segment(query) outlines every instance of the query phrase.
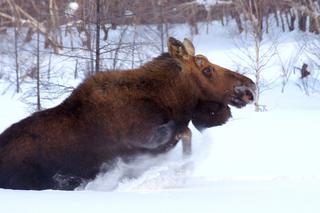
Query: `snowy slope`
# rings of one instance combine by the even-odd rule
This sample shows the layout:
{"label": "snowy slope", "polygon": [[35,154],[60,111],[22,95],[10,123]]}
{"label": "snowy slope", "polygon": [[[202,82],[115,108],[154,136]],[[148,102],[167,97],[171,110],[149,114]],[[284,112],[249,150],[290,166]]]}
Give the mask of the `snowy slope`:
{"label": "snowy slope", "polygon": [[[26,191],[0,190],[0,212],[46,213],[69,212],[182,212],[186,213],[191,212],[238,212],[275,212],[304,212],[312,213],[320,212],[320,145],[319,141],[320,105],[320,95],[315,93],[307,97],[296,85],[297,79],[294,75],[282,94],[279,82],[262,94],[261,102],[266,105],[267,112],[255,113],[252,106],[241,109],[232,108],[233,118],[225,125],[207,130],[201,134],[191,126],[193,133],[193,154],[188,160],[182,157],[180,145],[166,155],[153,159],[143,156],[135,162],[128,165],[120,161],[114,170],[106,174],[100,174],[95,180],[73,192],[53,191]],[[215,27],[209,35],[202,35],[194,37],[194,42],[198,53],[206,54],[212,62],[231,68],[235,68],[232,55],[238,52],[231,43],[234,38],[224,36],[226,32],[222,28]],[[0,96],[0,131],[29,114],[25,105],[20,102],[18,96],[12,96],[12,91]],[[283,58],[289,54],[286,50],[289,46],[294,46],[294,34],[287,34],[282,37],[288,37],[279,47]],[[140,172],[140,176],[135,179],[123,179],[121,175],[128,169],[134,169]],[[273,78],[277,73],[279,65],[275,63],[270,66],[266,72]],[[181,39],[186,34],[185,30],[176,34]]]}

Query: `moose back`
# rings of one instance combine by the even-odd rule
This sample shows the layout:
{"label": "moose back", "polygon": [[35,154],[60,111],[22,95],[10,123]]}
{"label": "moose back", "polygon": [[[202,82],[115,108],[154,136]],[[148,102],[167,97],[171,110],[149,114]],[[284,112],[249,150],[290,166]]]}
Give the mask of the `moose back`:
{"label": "moose back", "polygon": [[0,188],[23,189],[58,189],[71,190],[78,186],[84,181],[92,179],[99,173],[101,165],[120,157],[128,160],[133,157],[140,154],[155,154],[164,153],[173,148],[181,138],[187,142],[191,136],[188,125],[191,120],[198,129],[224,124],[231,115],[229,105],[242,107],[254,100],[255,84],[244,76],[210,63],[207,58],[201,55],[195,55],[194,47],[190,41],[185,39],[183,43],[173,38],[168,38],[168,51],[137,69],[105,72],[98,73],[88,78],[74,90],[68,98],[59,105],[53,108],[38,112],[12,125],[0,135]]}

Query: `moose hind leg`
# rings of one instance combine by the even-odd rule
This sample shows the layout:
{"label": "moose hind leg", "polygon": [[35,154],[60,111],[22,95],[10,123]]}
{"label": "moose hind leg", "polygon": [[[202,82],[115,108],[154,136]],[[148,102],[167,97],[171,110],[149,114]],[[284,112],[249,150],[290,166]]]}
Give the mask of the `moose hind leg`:
{"label": "moose hind leg", "polygon": [[52,188],[54,188],[53,182],[52,182],[51,178],[47,176],[40,171],[33,168],[29,168],[24,167],[20,168],[6,170],[6,171],[5,175],[0,172],[1,179],[0,177],[0,188],[14,189],[27,190],[42,190]]}

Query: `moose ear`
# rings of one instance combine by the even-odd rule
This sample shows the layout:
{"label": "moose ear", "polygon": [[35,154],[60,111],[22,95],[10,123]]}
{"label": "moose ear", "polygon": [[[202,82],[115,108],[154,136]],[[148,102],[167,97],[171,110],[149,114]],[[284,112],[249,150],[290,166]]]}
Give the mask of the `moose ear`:
{"label": "moose ear", "polygon": [[[169,37],[168,42],[168,51],[170,55],[174,58],[183,59],[188,59],[190,55],[189,54],[186,48],[183,43],[176,39],[172,37]],[[188,48],[190,48],[189,45]]]}
{"label": "moose ear", "polygon": [[193,44],[189,39],[185,38],[183,42],[184,46],[186,50],[189,55],[194,56],[195,54],[195,49]]}

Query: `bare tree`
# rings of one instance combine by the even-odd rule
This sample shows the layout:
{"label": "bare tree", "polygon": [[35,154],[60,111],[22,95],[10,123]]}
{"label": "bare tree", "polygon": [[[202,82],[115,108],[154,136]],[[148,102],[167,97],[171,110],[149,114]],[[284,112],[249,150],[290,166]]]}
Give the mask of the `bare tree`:
{"label": "bare tree", "polygon": [[[61,36],[59,39],[59,33],[57,33],[59,25],[57,19],[57,13],[52,11],[57,9],[57,7],[53,0],[49,0],[49,5],[47,1],[36,1],[32,0],[28,2],[13,0],[6,0],[6,2],[0,10],[0,17],[6,20],[14,25],[17,24],[31,28],[30,33],[34,32],[38,30],[41,34],[45,36],[45,43],[46,47],[51,47],[56,53],[60,50],[62,46],[61,41]],[[37,15],[41,12],[46,11],[46,7],[50,12],[49,14]]]}
{"label": "bare tree", "polygon": [[14,48],[15,62],[16,78],[16,92],[19,93],[20,91],[20,78],[19,59],[18,42],[18,30],[16,26],[14,28]]}
{"label": "bare tree", "polygon": [[[304,43],[306,46],[306,52],[308,56],[308,60],[310,65],[306,71],[302,72],[301,73],[301,77],[298,81],[297,84],[307,95],[312,92],[313,94],[314,92],[319,93],[320,91],[320,82],[319,78],[320,72],[320,40],[319,35],[312,34],[308,34],[303,37],[304,41]],[[300,70],[302,71],[302,66]]]}
{"label": "bare tree", "polygon": [[296,47],[287,58],[282,58],[280,52],[279,54],[279,50],[277,50],[277,54],[281,68],[281,79],[282,85],[281,92],[284,93],[285,89],[286,86],[293,72],[294,74],[295,70],[295,69],[299,60],[305,48],[305,46],[303,45],[299,45],[301,46]]}
{"label": "bare tree", "polygon": [[36,54],[36,60],[37,58],[36,67],[37,68],[36,75],[36,90],[37,104],[37,108],[36,108],[38,111],[41,110],[41,103],[40,80],[40,33],[38,29],[37,33],[37,37]]}
{"label": "bare tree", "polygon": [[[295,10],[298,15],[298,26],[301,31],[306,32],[307,30],[308,25],[309,27],[309,32],[316,33],[314,34],[319,34],[320,32],[320,27],[319,23],[320,19],[320,6],[319,1],[315,0],[289,0],[289,3],[291,7]],[[309,23],[306,22],[310,21],[309,22]]]}
{"label": "bare tree", "polygon": [[[254,77],[257,88],[257,95],[255,101],[255,111],[261,111],[260,102],[260,95],[265,87],[267,86],[262,77],[262,73],[266,68],[272,58],[276,53],[277,42],[275,38],[272,42],[267,43],[263,38],[265,32],[263,26],[263,13],[262,9],[264,6],[263,1],[259,0],[237,0],[237,6],[243,15],[246,22],[245,28],[246,28],[245,41],[243,40],[240,45],[238,43],[238,48],[240,51],[242,56],[240,56],[247,64],[246,66],[250,68],[253,72]],[[243,45],[248,45],[245,47],[241,46]]]}
{"label": "bare tree", "polygon": [[100,4],[100,0],[96,0],[96,44],[95,61],[95,71],[96,73],[100,71],[100,39],[101,21]]}

